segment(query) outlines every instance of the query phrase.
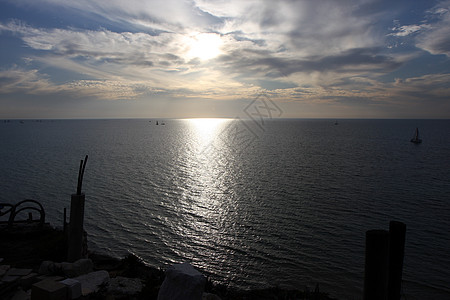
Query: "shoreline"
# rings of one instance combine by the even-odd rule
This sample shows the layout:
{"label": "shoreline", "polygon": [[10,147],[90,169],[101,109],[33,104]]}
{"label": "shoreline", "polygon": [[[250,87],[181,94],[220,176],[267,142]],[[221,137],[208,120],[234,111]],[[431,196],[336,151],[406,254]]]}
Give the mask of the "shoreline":
{"label": "shoreline", "polygon": [[[24,268],[38,275],[40,266],[43,261],[49,261],[60,263],[65,261],[67,247],[64,232],[60,229],[55,228],[46,223],[43,227],[29,226],[16,227],[9,229],[0,226],[0,234],[2,235],[3,245],[0,249],[0,268]],[[156,268],[148,265],[135,256],[130,254],[120,259],[115,258],[105,253],[88,252],[87,259],[91,260],[93,265],[93,271],[106,271],[110,278],[127,278],[137,280],[142,283],[142,288],[138,293],[132,296],[104,289],[84,297],[80,299],[157,299],[159,290],[165,278],[165,270],[161,268]],[[214,283],[204,275],[207,279],[203,298],[212,299],[297,299],[337,300],[328,296],[328,293],[320,292],[318,286],[312,290],[306,287],[302,290],[284,289],[275,286],[258,289],[241,290]],[[31,296],[31,285],[26,286],[27,290],[20,283],[21,281],[19,277],[16,282],[8,283],[0,280],[0,298],[10,299],[18,292]],[[0,278],[5,277],[5,273]],[[55,275],[64,275],[58,273]]]}

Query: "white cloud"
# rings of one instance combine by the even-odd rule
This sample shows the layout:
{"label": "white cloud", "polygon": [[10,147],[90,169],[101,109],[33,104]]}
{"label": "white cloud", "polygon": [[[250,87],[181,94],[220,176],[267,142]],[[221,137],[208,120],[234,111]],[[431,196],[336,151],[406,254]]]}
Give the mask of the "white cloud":
{"label": "white cloud", "polygon": [[413,24],[400,26],[395,20],[396,26],[391,30],[394,32],[388,35],[401,38],[403,37],[414,36],[415,44],[418,47],[434,55],[443,54],[450,56],[450,1],[442,1],[428,11],[425,19],[419,24]]}
{"label": "white cloud", "polygon": [[416,33],[424,29],[429,29],[432,27],[428,24],[423,24],[419,25],[406,25],[398,27],[393,28],[394,33],[389,34],[390,36],[394,36],[401,37],[407,36],[411,34]]}
{"label": "white cloud", "polygon": [[450,58],[450,0],[445,2],[441,3],[432,10],[431,15],[434,21],[431,25],[430,29],[424,32],[418,36],[417,41],[417,46],[433,54],[444,54]]}
{"label": "white cloud", "polygon": [[93,19],[103,18],[110,21],[120,23],[133,23],[148,26],[149,29],[161,30],[170,32],[183,30],[183,28],[197,29],[212,26],[217,20],[197,9],[192,1],[178,0],[153,0],[149,1],[131,0],[124,1],[120,0],[98,0],[94,1],[88,0],[79,0],[75,1],[67,0],[14,0],[14,3],[21,4],[26,4],[30,6],[35,6],[40,8],[45,7],[48,9],[54,8],[61,9],[65,9],[79,13],[85,17],[89,17]]}
{"label": "white cloud", "polygon": [[37,72],[39,70],[25,70],[15,67],[8,70],[0,70],[0,94],[5,94],[19,92],[24,92],[30,94],[46,93],[55,91],[51,83],[48,79],[48,76],[43,76]]}

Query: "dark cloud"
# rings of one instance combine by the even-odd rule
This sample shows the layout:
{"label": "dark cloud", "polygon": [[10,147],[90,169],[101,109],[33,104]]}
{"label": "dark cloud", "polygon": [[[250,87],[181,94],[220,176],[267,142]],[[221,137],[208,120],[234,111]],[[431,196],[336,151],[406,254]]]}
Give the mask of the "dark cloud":
{"label": "dark cloud", "polygon": [[236,72],[248,73],[255,72],[268,77],[282,77],[301,72],[303,73],[318,72],[336,72],[340,73],[347,72],[360,72],[364,73],[377,72],[386,73],[398,68],[401,64],[391,57],[381,53],[381,49],[377,48],[359,48],[345,51],[339,54],[327,56],[312,56],[302,59],[291,59],[279,57],[267,52],[258,52],[245,50],[237,52],[221,57],[222,66],[231,72]]}

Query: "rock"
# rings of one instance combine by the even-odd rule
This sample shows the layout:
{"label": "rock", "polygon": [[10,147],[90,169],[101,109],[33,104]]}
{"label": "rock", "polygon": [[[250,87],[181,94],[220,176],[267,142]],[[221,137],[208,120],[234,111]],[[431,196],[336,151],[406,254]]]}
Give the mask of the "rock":
{"label": "rock", "polygon": [[81,259],[79,260],[78,260],[73,263],[69,263],[65,262],[61,263],[61,268],[63,273],[68,277],[75,277],[87,274],[93,271],[93,264],[92,260],[88,259]]}
{"label": "rock", "polygon": [[109,284],[108,291],[109,292],[116,294],[126,295],[130,296],[138,294],[142,289],[142,283],[140,279],[138,278],[130,278],[118,276],[116,277],[111,279]]}
{"label": "rock", "polygon": [[53,274],[59,271],[60,267],[59,264],[57,264],[51,261],[43,261],[40,266],[38,272],[39,274],[46,275]]}
{"label": "rock", "polygon": [[220,300],[222,299],[218,296],[214,294],[210,293],[203,293],[202,298],[202,300]]}
{"label": "rock", "polygon": [[60,263],[56,263],[51,261],[43,261],[41,264],[38,272],[43,275],[58,274],[63,274],[68,277],[74,277],[83,275],[89,273],[93,271],[93,264],[92,260],[88,259],[81,259],[72,263],[64,262]]}
{"label": "rock", "polygon": [[166,272],[166,277],[159,291],[158,300],[201,300],[206,282],[206,278],[188,263],[181,263],[183,264],[172,265]]}
{"label": "rock", "polygon": [[84,296],[94,292],[98,292],[102,287],[107,286],[110,280],[109,274],[106,270],[102,270],[100,271],[92,272],[85,275],[79,276],[72,279],[79,281],[81,285],[83,297]]}

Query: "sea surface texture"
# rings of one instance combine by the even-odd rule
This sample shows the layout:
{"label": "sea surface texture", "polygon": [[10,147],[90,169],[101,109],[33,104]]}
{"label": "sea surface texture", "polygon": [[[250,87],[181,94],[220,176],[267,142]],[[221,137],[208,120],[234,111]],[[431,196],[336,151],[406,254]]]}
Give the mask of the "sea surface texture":
{"label": "sea surface texture", "polygon": [[[216,282],[239,288],[261,288],[271,286],[302,289],[306,284],[312,290],[318,282],[321,289],[340,299],[361,299],[364,279],[365,231],[372,229],[388,229],[390,219],[404,222],[407,226],[403,280],[403,292],[408,299],[450,299],[450,120],[339,120],[336,126],[334,120],[244,120],[239,119],[183,120],[18,120],[0,122],[0,202],[16,203],[24,199],[36,199],[45,206],[48,221],[57,226],[63,226],[63,208],[70,209],[70,195],[75,193],[80,160],[89,155],[82,189],[86,196],[85,224],[90,249],[121,257],[129,253],[136,255],[150,265],[158,267],[180,262],[190,262]],[[410,142],[417,126],[424,142],[417,145]]]}

